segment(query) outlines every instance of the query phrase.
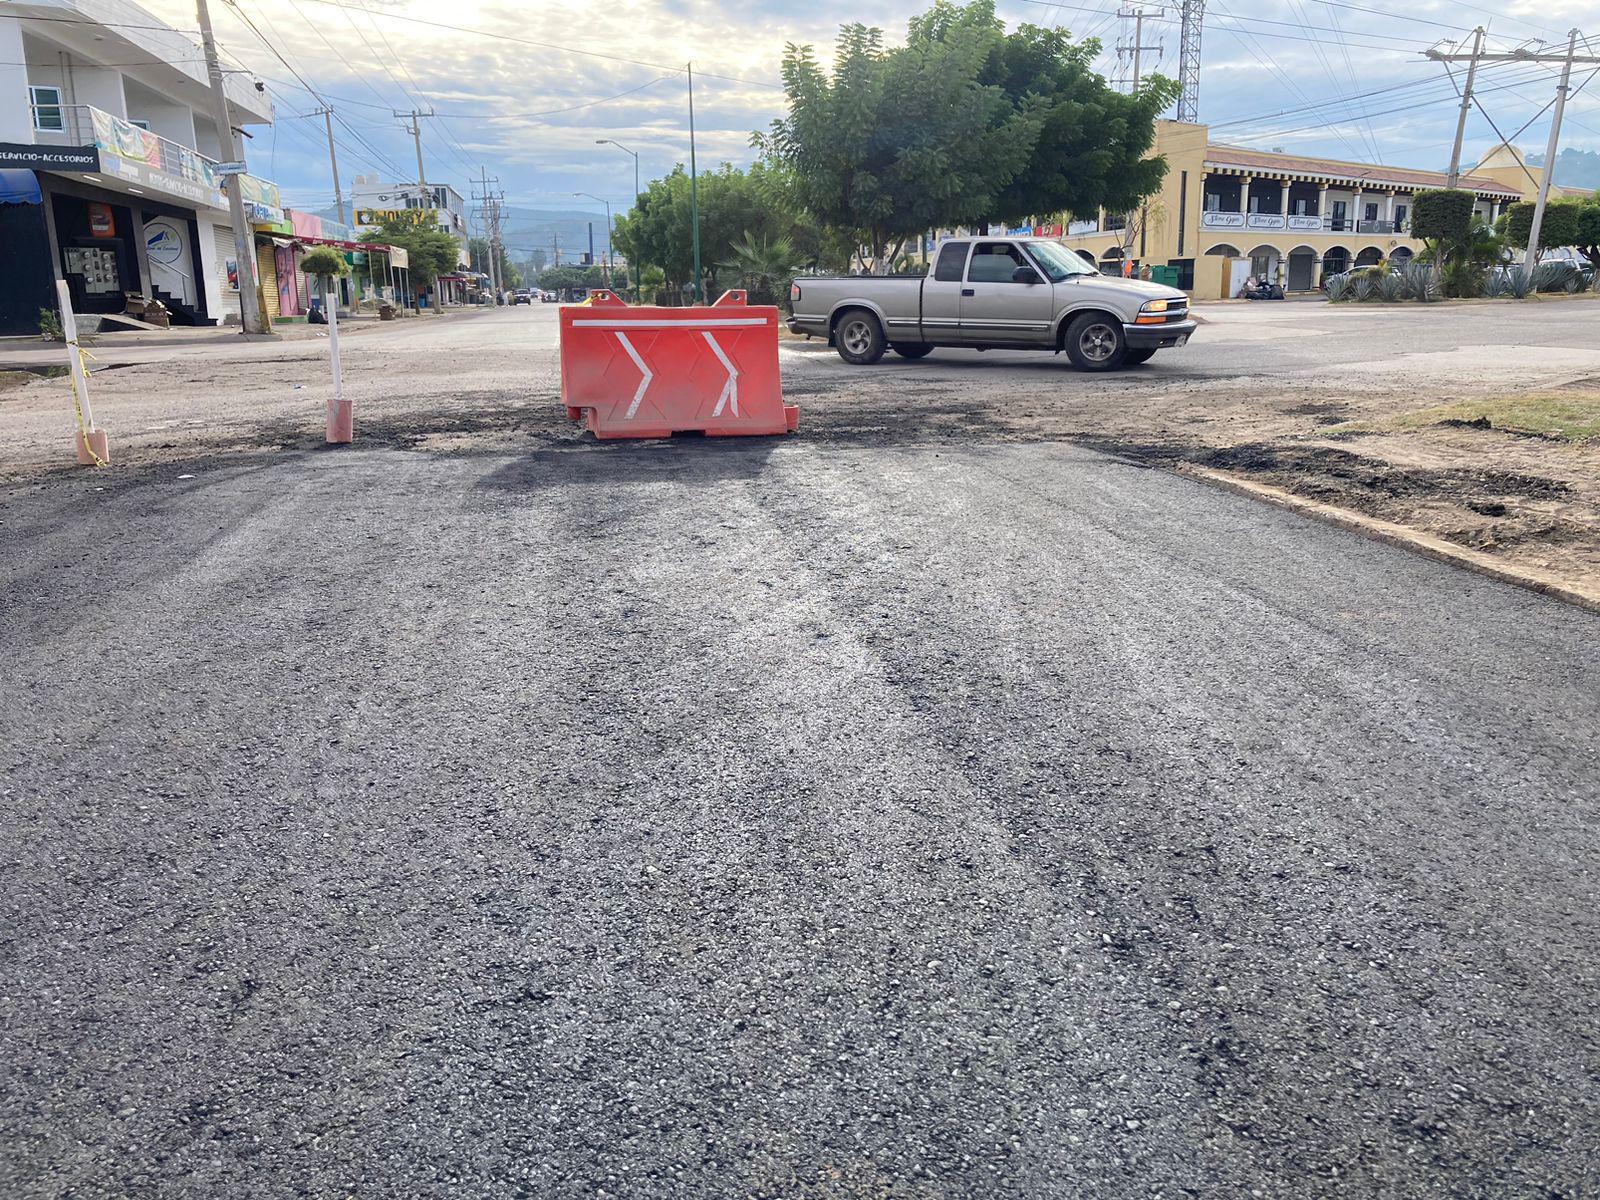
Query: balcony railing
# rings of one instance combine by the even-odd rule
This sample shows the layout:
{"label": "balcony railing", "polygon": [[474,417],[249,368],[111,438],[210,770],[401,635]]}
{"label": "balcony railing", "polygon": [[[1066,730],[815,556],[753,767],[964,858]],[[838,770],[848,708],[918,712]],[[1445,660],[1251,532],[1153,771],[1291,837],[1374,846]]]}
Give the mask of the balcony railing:
{"label": "balcony railing", "polygon": [[221,182],[214,169],[216,161],[192,149],[90,105],[31,105],[36,140],[43,143],[69,145],[96,145],[103,151],[207,188],[218,188]]}

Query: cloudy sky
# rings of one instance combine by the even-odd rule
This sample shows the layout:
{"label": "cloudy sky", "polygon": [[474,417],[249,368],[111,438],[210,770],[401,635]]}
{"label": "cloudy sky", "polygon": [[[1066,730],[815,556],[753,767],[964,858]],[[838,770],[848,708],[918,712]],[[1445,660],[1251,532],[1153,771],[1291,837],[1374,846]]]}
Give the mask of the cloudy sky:
{"label": "cloudy sky", "polygon": [[[895,41],[924,3],[742,0],[607,0],[603,3],[385,0],[242,0],[212,5],[225,55],[270,81],[279,119],[274,129],[258,129],[249,151],[253,171],[278,180],[293,205],[314,209],[333,202],[322,125],[309,84],[336,109],[341,174],[415,178],[415,151],[391,109],[434,108],[423,124],[428,179],[452,182],[466,195],[483,165],[517,207],[572,211],[600,205],[572,194],[587,191],[625,208],[633,189],[633,159],[595,139],[611,137],[639,153],[644,180],[688,157],[685,62],[694,61],[698,161],[749,161],[749,136],[781,113],[780,64],[785,42],[810,42],[826,57],[840,23],[869,16]],[[1443,68],[1420,54],[1439,39],[1464,37],[1481,21],[1497,46],[1533,40],[1562,41],[1570,26],[1588,27],[1600,48],[1600,0],[1512,0],[1508,5],[1449,0],[1209,0],[1205,27],[1200,110],[1216,141],[1434,168],[1447,162],[1457,96]],[[1479,84],[1494,125],[1528,150],[1543,150],[1555,77],[1550,69],[1508,63],[1484,70]],[[1132,22],[1119,20],[1112,0],[1053,4],[999,0],[1006,24],[1053,24],[1103,41],[1102,69],[1110,79],[1118,75],[1117,41],[1132,42]],[[1144,69],[1176,74],[1178,31],[1174,0],[1146,2]],[[1600,151],[1599,81],[1571,101],[1562,144]],[[145,6],[181,28],[193,28],[192,0],[144,0]],[[1499,139],[1487,118],[1475,114],[1468,128],[1467,159]]]}

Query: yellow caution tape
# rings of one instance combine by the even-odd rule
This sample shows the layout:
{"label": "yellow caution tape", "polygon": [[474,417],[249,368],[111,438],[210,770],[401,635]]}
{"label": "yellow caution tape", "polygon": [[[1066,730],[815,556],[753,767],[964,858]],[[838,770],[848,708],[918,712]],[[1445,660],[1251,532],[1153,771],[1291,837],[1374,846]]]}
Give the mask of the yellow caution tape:
{"label": "yellow caution tape", "polygon": [[[77,374],[69,371],[69,383],[73,394],[75,418],[85,451],[93,460],[96,467],[105,467],[109,465],[107,461],[101,458],[94,450],[88,436],[88,430],[83,413],[82,397],[79,392]],[[79,365],[86,382],[90,374],[87,362],[94,361],[94,356],[75,342],[69,344],[79,357]]]}

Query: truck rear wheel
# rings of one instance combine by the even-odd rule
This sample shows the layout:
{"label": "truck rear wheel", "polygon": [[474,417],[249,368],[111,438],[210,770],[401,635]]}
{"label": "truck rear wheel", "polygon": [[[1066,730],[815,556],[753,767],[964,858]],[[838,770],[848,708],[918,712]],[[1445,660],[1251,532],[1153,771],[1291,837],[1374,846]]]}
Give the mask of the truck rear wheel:
{"label": "truck rear wheel", "polygon": [[840,318],[835,328],[835,341],[838,352],[845,361],[854,365],[871,365],[881,359],[887,347],[886,339],[881,325],[871,312],[857,309],[848,311]]}
{"label": "truck rear wheel", "polygon": [[1090,312],[1079,316],[1068,325],[1064,338],[1064,348],[1075,367],[1087,371],[1105,371],[1121,366],[1127,352],[1126,340],[1120,321],[1107,314]]}
{"label": "truck rear wheel", "polygon": [[931,345],[918,343],[897,343],[890,346],[899,357],[911,360],[920,359],[928,355],[933,348]]}

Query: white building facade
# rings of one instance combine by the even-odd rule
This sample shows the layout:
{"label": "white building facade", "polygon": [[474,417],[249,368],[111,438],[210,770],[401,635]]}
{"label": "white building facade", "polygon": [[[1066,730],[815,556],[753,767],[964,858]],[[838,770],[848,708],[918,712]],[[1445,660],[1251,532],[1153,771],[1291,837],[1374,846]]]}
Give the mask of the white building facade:
{"label": "white building facade", "polygon": [[[37,331],[40,307],[55,307],[55,280],[67,281],[75,312],[121,313],[131,292],[163,301],[177,324],[215,325],[238,317],[238,270],[230,217],[215,165],[233,154],[212,120],[214,105],[200,46],[128,0],[28,0],[0,5],[0,333]],[[258,80],[231,70],[225,77],[231,119],[236,127],[271,124],[273,109]],[[242,184],[253,215],[269,220],[278,204],[274,186],[245,176]]]}

